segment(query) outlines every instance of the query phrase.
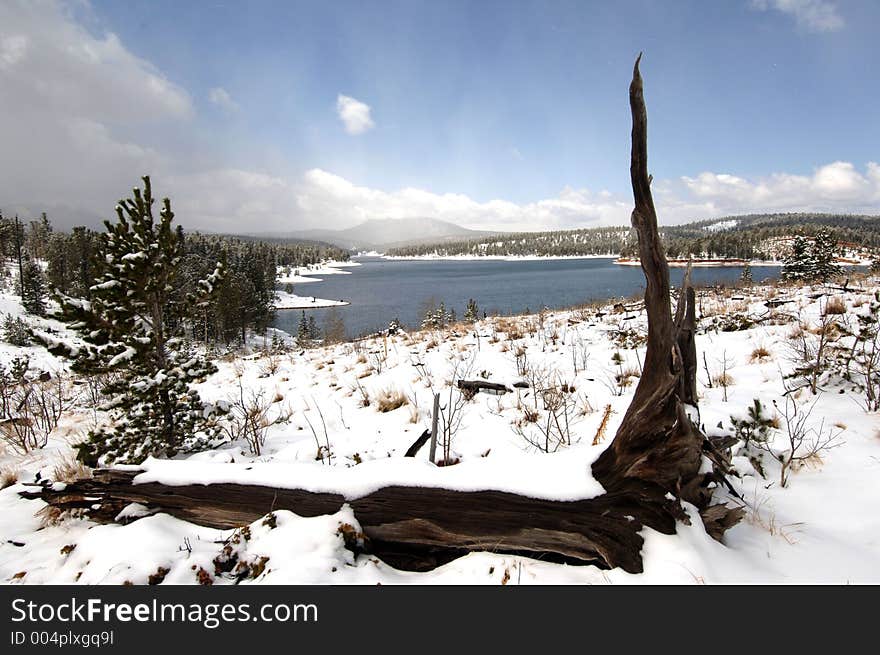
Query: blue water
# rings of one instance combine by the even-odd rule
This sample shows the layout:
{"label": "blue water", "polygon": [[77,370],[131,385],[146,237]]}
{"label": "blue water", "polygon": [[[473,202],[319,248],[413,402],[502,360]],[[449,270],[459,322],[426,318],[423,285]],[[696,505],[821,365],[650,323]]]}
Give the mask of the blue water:
{"label": "blue water", "polygon": [[[468,298],[474,298],[481,312],[490,314],[510,314],[547,307],[553,309],[568,307],[595,300],[624,297],[643,292],[644,277],[640,267],[615,265],[611,259],[433,261],[390,260],[374,257],[355,258],[362,266],[347,268],[351,275],[327,275],[319,282],[297,285],[294,291],[300,295],[350,301],[351,305],[336,308],[344,320],[348,336],[356,336],[386,328],[391,319],[398,318],[404,326],[416,327],[420,324],[427,300],[442,301],[462,317]],[[737,282],[742,268],[693,268],[692,279],[695,285]],[[294,334],[302,315],[300,310],[283,310],[278,312],[274,326]],[[754,281],[779,277],[779,267],[752,267]],[[328,309],[313,309],[306,312],[314,315],[318,326],[322,325]],[[670,268],[672,284],[680,284],[684,268]]]}

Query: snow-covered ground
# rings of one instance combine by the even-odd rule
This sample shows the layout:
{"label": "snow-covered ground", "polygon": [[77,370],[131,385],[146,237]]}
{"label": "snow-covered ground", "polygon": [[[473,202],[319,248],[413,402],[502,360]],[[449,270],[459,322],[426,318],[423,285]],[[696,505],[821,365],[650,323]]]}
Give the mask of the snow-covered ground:
{"label": "snow-covered ground", "polygon": [[[589,498],[603,492],[590,473],[590,465],[612,439],[634,392],[644,354],[645,312],[607,305],[528,316],[490,318],[475,324],[281,353],[260,353],[217,361],[219,371],[198,387],[204,399],[234,401],[242,388],[270,406],[266,439],[258,457],[241,440],[170,461],[149,459],[139,480],[170,484],[231,481],[339,492],[351,499],[389,484],[504,490],[547,498]],[[214,562],[228,546],[251,568],[246,582],[323,584],[342,583],[566,584],[880,582],[880,417],[861,408],[862,395],[827,373],[820,377],[817,397],[807,389],[790,394],[802,416],[815,403],[807,427],[840,433],[838,446],[807,459],[781,488],[779,461],[735,445],[733,486],[744,499],[747,516],[718,543],[706,534],[698,518],[668,537],[645,527],[644,573],[636,575],[486,552],[472,554],[427,573],[400,572],[372,557],[346,551],[340,525],[359,526],[347,505],[335,515],[306,518],[282,510],[241,530],[209,529],[162,514],[147,515],[127,524],[99,525],[83,518],[48,516],[42,502],[17,496],[39,471],[43,479],[61,479],[75,444],[96,418],[83,402],[68,412],[43,449],[22,456],[8,449],[0,455],[0,466],[10,485],[0,492],[0,581],[15,583],[143,584],[164,568],[166,583],[233,583],[236,578],[215,572]],[[830,296],[839,297],[845,311],[833,320],[852,326],[880,285],[876,279],[861,292],[839,294],[832,289],[772,287],[700,295],[698,349],[701,423],[711,435],[730,434],[732,417],[742,417],[757,397],[780,426],[771,430],[771,450],[784,455],[786,449],[783,375],[795,368],[791,355],[800,320],[813,331]],[[480,394],[459,405],[451,385],[456,378],[484,379],[511,385],[520,380],[565,390],[571,428],[565,440],[542,453],[539,416],[546,416],[544,401],[527,388],[500,395]],[[433,392],[440,392],[444,411],[457,406],[462,420],[447,449],[454,465],[439,467],[427,461],[427,446],[413,459],[402,455],[429,424]],[[727,332],[710,328],[731,316],[762,318],[749,329]],[[0,308],[15,310],[17,298],[2,294]],[[0,351],[5,366],[17,350],[5,344]],[[592,445],[607,414],[605,436]],[[129,507],[130,517],[150,513],[143,508]],[[768,310],[767,299],[790,301]],[[58,363],[42,351],[40,364]]]}

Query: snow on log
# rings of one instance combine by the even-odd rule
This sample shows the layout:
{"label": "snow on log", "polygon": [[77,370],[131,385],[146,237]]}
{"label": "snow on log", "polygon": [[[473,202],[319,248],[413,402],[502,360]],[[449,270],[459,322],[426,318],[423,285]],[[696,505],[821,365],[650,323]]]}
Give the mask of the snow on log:
{"label": "snow on log", "polygon": [[642,485],[639,481],[625,482],[614,491],[592,499],[573,501],[557,501],[527,497],[500,491],[467,492],[431,487],[388,486],[359,498],[346,500],[341,494],[226,483],[178,485],[133,482],[139,470],[102,469],[90,477],[62,486],[48,483],[32,491],[20,492],[24,498],[40,499],[61,510],[78,510],[93,520],[107,523],[115,521],[129,504],[136,503],[150,512],[162,512],[206,527],[230,529],[246,525],[275,510],[288,510],[305,517],[336,513],[347,501],[367,538],[365,550],[401,570],[426,571],[475,550],[528,556],[549,561],[596,565],[603,568],[620,567],[631,573],[641,572],[642,527],[647,526],[669,535],[675,531],[673,502],[665,498],[659,488]]}

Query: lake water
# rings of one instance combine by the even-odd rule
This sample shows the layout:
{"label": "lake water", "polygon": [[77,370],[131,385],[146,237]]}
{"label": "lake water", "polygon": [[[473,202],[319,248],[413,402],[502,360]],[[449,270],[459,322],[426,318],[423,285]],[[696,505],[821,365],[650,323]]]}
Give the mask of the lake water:
{"label": "lake water", "polygon": [[[613,259],[524,260],[515,261],[493,260],[388,260],[377,257],[357,257],[362,266],[346,268],[350,275],[328,275],[318,282],[297,285],[294,291],[299,295],[349,301],[351,305],[335,308],[343,318],[349,337],[385,329],[395,316],[407,327],[419,327],[427,303],[432,299],[454,309],[459,317],[463,315],[468,299],[474,298],[482,314],[512,314],[544,308],[558,309],[596,300],[630,296],[644,290],[644,277],[640,267],[616,265]],[[695,285],[736,282],[742,273],[739,267],[693,268],[692,279]],[[274,326],[295,334],[302,315],[302,310],[278,311]],[[780,267],[752,267],[754,281],[779,277]],[[321,327],[329,309],[306,310]],[[684,268],[670,268],[672,283],[677,286],[683,277]]]}

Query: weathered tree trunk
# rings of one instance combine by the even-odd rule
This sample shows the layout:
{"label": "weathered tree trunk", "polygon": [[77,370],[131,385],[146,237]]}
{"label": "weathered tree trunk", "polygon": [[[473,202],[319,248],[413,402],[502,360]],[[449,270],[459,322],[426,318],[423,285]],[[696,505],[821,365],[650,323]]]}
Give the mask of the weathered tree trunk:
{"label": "weathered tree trunk", "polygon": [[592,466],[594,475],[610,492],[626,480],[636,479],[657,486],[697,506],[707,521],[715,523],[708,529],[717,536],[739,519],[739,511],[719,505],[707,513],[711,499],[710,481],[719,477],[699,474],[706,439],[688,412],[696,413],[695,295],[690,283],[690,266],[686,274],[675,317],[671,313],[669,271],[659,234],[647,163],[647,115],[639,66],[640,54],[635,63],[629,92],[632,117],[631,182],[636,203],[630,219],[638,235],[640,261],[646,280],[645,303],[648,320],[647,347],[643,372],[631,403],[611,444]]}

